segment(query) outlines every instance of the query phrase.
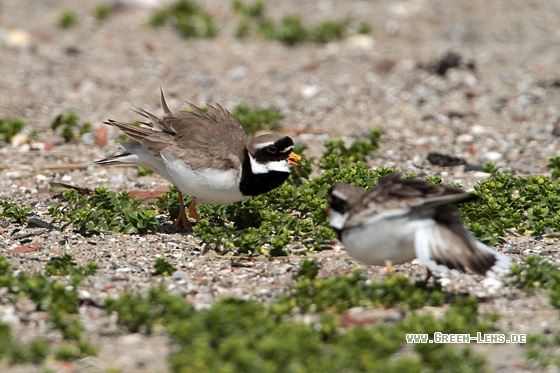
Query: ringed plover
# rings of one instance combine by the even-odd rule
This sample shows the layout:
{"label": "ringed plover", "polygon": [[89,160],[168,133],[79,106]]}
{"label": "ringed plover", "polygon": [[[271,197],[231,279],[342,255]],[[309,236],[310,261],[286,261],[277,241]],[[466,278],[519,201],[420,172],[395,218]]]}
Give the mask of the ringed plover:
{"label": "ringed plover", "polygon": [[436,185],[420,179],[404,179],[400,173],[394,172],[381,179],[376,186],[366,192],[360,187],[339,183],[333,185],[328,194],[331,227],[338,232],[339,238],[351,256],[369,265],[387,265],[390,274],[392,270],[391,263],[400,264],[417,258],[420,263],[427,267],[429,277],[432,271],[447,272],[454,270],[465,273],[470,272],[491,277],[508,270],[511,264],[511,259],[476,240],[459,219],[459,211],[451,204],[474,201],[478,197],[459,188]]}
{"label": "ringed plover", "polygon": [[248,139],[242,123],[219,104],[208,105],[209,113],[190,103],[188,112],[180,111],[173,114],[169,109],[161,90],[161,103],[164,113],[164,117],[158,117],[142,108],[134,111],[148,119],[139,126],[111,120],[103,123],[116,127],[135,141],[123,143],[124,153],[94,162],[101,165],[132,164],[148,168],[162,175],[179,190],[180,213],[174,227],[182,226],[188,231],[192,231],[192,226],[186,217],[182,193],[194,196],[188,209],[190,216],[196,220],[200,219],[195,209],[195,203],[224,204],[236,202],[265,193],[281,185],[290,176],[290,167],[299,166],[300,156],[293,152],[294,142],[289,136],[278,134],[267,134]]}

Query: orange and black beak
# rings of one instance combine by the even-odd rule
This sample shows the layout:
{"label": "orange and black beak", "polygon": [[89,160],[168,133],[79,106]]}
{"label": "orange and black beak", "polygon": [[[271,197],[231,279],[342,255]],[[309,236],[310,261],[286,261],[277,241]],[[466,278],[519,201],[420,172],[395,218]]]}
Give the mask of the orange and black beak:
{"label": "orange and black beak", "polygon": [[303,166],[296,161],[300,161],[304,162],[307,161],[294,152],[292,152],[288,155],[287,160],[291,166],[295,167],[299,167],[302,168]]}

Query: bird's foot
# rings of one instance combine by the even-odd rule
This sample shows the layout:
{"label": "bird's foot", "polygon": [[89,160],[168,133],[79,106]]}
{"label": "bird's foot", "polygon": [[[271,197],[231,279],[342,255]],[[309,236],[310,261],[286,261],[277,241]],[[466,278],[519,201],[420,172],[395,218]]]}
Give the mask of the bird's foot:
{"label": "bird's foot", "polygon": [[[182,193],[178,190],[179,212],[178,216],[173,225],[174,228],[183,227],[183,229],[187,232],[192,232],[192,225],[189,221],[186,215],[185,209],[183,201],[183,197]],[[193,205],[194,201],[191,203],[191,207]],[[189,213],[190,211],[190,205],[189,207]]]}
{"label": "bird's foot", "polygon": [[195,206],[196,204],[194,198],[188,208],[189,216],[193,218],[196,222],[197,221],[201,220],[201,218],[196,211]]}
{"label": "bird's foot", "polygon": [[385,264],[387,269],[387,275],[390,276],[394,273],[394,270],[392,264],[390,260],[385,260]]}
{"label": "bird's foot", "polygon": [[181,227],[187,232],[192,232],[192,225],[189,221],[185,213],[185,211],[179,213],[179,215],[173,225],[174,228],[178,228]]}

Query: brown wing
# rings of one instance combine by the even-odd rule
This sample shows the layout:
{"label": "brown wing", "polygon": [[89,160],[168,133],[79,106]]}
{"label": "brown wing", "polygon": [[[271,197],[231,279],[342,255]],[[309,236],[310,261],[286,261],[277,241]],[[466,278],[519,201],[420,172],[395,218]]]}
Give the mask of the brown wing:
{"label": "brown wing", "polygon": [[452,226],[439,224],[425,227],[416,231],[415,242],[415,248],[418,260],[432,271],[437,271],[446,272],[450,269],[455,269],[463,273],[472,272],[481,275],[486,275],[488,271],[498,273],[507,270],[512,261],[509,258],[491,249],[485,245],[479,242],[458,222],[457,226],[454,230]]}
{"label": "brown wing", "polygon": [[370,218],[382,212],[393,211],[398,214],[400,210],[403,215],[415,211],[418,217],[434,218],[441,222],[457,220],[457,209],[449,204],[476,200],[476,196],[466,192],[462,189],[446,186],[436,185],[420,179],[403,179],[401,173],[394,172],[381,179],[378,184],[364,195],[352,211],[345,227],[349,229],[359,225]]}
{"label": "brown wing", "polygon": [[210,113],[205,112],[195,105],[188,103],[190,112],[179,112],[174,114],[169,110],[162,91],[161,98],[164,116],[160,118],[141,108],[135,111],[150,120],[144,124],[149,127],[140,127],[111,120],[105,123],[115,126],[135,140],[146,146],[151,153],[158,158],[164,150],[167,154],[172,154],[176,158],[181,158],[193,168],[213,167],[219,169],[236,168],[240,166],[247,137],[240,121],[232,117],[230,113],[220,105],[208,105]]}

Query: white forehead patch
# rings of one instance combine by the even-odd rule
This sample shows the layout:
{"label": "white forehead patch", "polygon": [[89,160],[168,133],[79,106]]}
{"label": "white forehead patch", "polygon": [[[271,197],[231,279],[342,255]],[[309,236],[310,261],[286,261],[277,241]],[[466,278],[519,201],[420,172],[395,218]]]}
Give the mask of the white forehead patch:
{"label": "white forehead patch", "polygon": [[261,163],[256,160],[249,154],[250,161],[252,172],[255,174],[263,174],[267,173],[271,171],[285,172],[290,173],[290,164],[285,160],[276,161],[265,163]]}
{"label": "white forehead patch", "polygon": [[270,141],[262,143],[259,144],[256,144],[255,147],[257,149],[262,149],[266,147],[270,146],[274,144],[274,142]]}
{"label": "white forehead patch", "polygon": [[335,189],[336,190],[331,191],[331,195],[343,201],[347,201],[347,195],[346,195],[339,191]]}

